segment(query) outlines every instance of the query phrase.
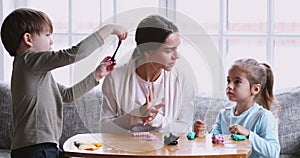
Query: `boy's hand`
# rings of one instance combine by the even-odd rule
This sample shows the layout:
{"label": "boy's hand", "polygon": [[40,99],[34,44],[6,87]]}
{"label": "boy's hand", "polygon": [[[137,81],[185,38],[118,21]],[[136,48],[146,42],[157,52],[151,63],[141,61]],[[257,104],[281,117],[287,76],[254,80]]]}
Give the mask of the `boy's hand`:
{"label": "boy's hand", "polygon": [[110,59],[112,58],[109,56],[106,57],[101,61],[99,65],[94,72],[94,76],[97,81],[98,81],[102,78],[106,76],[112,71],[113,71],[114,67],[116,64],[116,62],[112,62]]}
{"label": "boy's hand", "polygon": [[124,26],[116,24],[108,24],[106,25],[101,28],[100,28],[98,32],[103,39],[105,39],[110,35],[117,35],[119,39],[119,40],[123,40],[127,38],[128,33],[126,28]]}
{"label": "boy's hand", "polygon": [[127,38],[128,34],[127,30],[124,26],[120,25],[112,24],[112,29],[113,29],[111,34],[114,34],[118,36],[119,40],[125,40]]}

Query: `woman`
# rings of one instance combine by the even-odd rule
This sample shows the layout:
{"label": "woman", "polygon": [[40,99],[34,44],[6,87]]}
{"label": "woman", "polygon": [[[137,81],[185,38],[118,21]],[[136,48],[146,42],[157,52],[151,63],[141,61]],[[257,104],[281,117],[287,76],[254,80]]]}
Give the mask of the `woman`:
{"label": "woman", "polygon": [[152,15],[147,17],[140,22],[136,31],[135,38],[137,46],[134,51],[132,57],[128,63],[115,69],[112,73],[105,78],[102,89],[104,95],[102,108],[101,121],[101,131],[118,133],[125,132],[151,131],[170,132],[186,132],[193,120],[193,110],[194,112],[193,102],[195,90],[193,74],[182,74],[188,71],[188,67],[183,67],[184,61],[179,60],[178,46],[180,45],[180,38],[177,26],[167,19],[158,15]]}

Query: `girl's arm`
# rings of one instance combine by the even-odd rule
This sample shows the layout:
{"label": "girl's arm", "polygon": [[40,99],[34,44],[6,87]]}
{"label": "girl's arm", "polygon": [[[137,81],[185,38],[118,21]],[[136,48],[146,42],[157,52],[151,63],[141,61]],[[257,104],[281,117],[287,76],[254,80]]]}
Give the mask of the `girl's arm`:
{"label": "girl's arm", "polygon": [[252,131],[250,131],[249,139],[252,145],[253,150],[253,154],[257,154],[262,156],[265,157],[271,157],[278,158],[280,153],[280,146],[278,138],[278,125],[275,118],[270,111],[267,111],[262,117],[260,121],[257,125],[257,130],[259,130],[255,133]]}
{"label": "girl's arm", "polygon": [[215,125],[214,123],[212,130],[211,131],[212,134],[223,134],[225,133],[222,133],[221,126],[221,119],[222,111],[220,111],[216,119]]}

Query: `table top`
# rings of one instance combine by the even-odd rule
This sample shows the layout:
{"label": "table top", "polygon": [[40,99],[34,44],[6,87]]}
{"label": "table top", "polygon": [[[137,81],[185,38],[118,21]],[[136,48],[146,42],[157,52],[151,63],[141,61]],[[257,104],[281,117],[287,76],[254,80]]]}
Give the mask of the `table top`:
{"label": "table top", "polygon": [[[132,133],[122,134],[98,133],[90,133],[86,134],[78,134],[71,137],[64,143],[63,148],[66,155],[71,156],[96,157],[137,157],[141,157],[145,158],[150,157],[178,157],[182,156],[187,157],[226,157],[230,158],[239,157],[239,158],[248,157],[251,153],[251,144],[248,139],[244,140],[238,141],[233,140],[229,135],[224,135],[225,141],[221,144],[216,144],[212,143],[211,135],[209,134],[202,138],[197,137],[193,140],[187,140],[187,134],[173,134],[180,137],[177,145],[164,145],[164,136],[170,133],[150,133],[156,136],[156,139],[150,140],[146,139],[146,137],[134,137]],[[78,148],[74,145],[74,141],[79,141],[85,143],[91,143],[96,142],[101,143],[104,145],[96,150],[83,150]]]}

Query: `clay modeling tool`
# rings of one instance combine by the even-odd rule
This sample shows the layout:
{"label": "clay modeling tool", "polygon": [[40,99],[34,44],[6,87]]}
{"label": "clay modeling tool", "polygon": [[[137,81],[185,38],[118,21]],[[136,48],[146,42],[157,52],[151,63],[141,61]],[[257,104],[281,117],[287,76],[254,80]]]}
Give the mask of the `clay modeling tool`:
{"label": "clay modeling tool", "polygon": [[112,62],[116,61],[115,60],[115,56],[122,42],[123,41],[119,40],[117,47],[111,59]]}

